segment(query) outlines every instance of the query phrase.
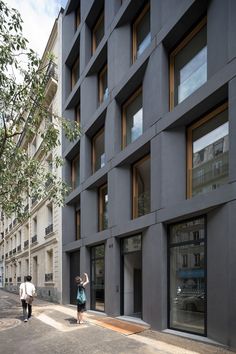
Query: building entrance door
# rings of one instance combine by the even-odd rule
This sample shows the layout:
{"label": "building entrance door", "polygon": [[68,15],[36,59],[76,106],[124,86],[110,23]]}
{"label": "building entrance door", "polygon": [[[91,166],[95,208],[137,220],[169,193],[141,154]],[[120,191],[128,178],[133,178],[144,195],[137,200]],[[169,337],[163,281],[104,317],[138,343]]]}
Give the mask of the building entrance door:
{"label": "building entrance door", "polygon": [[122,278],[121,305],[121,314],[123,315],[142,318],[142,256],[141,239],[141,235],[137,235],[135,236],[129,237],[122,240],[121,247],[122,253],[121,270]]}
{"label": "building entrance door", "polygon": [[100,311],[104,311],[105,309],[105,297],[104,293],[105,285],[105,268],[104,259],[105,251],[105,247],[104,245],[100,245],[91,248],[91,309],[93,310]]}
{"label": "building entrance door", "polygon": [[76,301],[77,293],[77,286],[75,282],[75,277],[80,275],[80,251],[77,251],[70,254],[70,303],[73,304],[77,304],[77,299]]}

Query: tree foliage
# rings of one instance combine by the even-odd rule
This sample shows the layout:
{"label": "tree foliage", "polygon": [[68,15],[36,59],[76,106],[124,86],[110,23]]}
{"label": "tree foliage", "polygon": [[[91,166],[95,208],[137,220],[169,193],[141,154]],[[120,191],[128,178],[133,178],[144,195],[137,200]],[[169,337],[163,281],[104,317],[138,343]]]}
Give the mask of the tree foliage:
{"label": "tree foliage", "polygon": [[[62,163],[61,157],[55,154],[56,149],[60,144],[61,127],[63,128],[66,136],[71,141],[79,137],[80,131],[77,123],[63,119],[54,112],[50,112],[45,95],[45,89],[48,82],[53,65],[53,57],[49,56],[46,64],[40,60],[35,52],[28,47],[28,42],[22,33],[22,20],[18,11],[8,7],[4,1],[0,0],[0,207],[7,216],[14,214],[19,218],[24,217],[28,197],[40,199],[49,198],[59,205],[63,204],[64,198],[69,188],[58,175],[57,169]],[[40,150],[34,154],[30,152],[29,147],[36,135],[40,140]]]}

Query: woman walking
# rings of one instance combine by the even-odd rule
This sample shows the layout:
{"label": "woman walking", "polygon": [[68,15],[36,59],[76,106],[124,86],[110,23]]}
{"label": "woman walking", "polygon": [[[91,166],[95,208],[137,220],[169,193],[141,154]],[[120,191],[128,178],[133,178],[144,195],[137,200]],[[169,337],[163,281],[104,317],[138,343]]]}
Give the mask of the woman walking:
{"label": "woman walking", "polygon": [[86,300],[85,287],[89,282],[88,276],[87,273],[84,273],[82,277],[78,276],[75,279],[76,282],[78,287],[77,294],[77,324],[81,324],[85,323],[83,319],[83,315],[86,310]]}

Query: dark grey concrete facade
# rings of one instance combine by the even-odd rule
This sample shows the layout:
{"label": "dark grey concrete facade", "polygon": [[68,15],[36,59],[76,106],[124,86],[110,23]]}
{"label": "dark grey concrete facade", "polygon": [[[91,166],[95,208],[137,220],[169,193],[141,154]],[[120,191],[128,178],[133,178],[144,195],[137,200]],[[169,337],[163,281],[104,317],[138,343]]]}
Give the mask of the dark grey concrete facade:
{"label": "dark grey concrete facade", "polygon": [[[80,185],[69,194],[63,213],[62,248],[63,274],[63,303],[70,303],[70,253],[80,250],[79,270],[91,274],[90,249],[93,245],[105,244],[105,311],[109,316],[121,315],[121,270],[120,239],[130,235],[142,234],[142,319],[155,329],[162,330],[168,328],[168,280],[167,255],[168,225],[180,221],[184,221],[197,216],[206,216],[207,242],[207,337],[236,348],[236,236],[236,95],[236,4],[234,0],[214,0],[208,1],[186,0],[150,0],[151,26],[151,42],[139,58],[132,64],[131,59],[131,24],[147,1],[140,0],[106,0],[70,0],[67,5],[63,19],[63,115],[73,121],[75,107],[80,101],[82,134],[79,140],[73,143],[63,142],[64,179],[71,184],[71,161],[80,151]],[[224,101],[228,101],[229,117],[229,174],[228,183],[213,191],[186,199],[186,129],[191,124]],[[180,41],[204,15],[207,15],[207,81],[196,91],[170,111],[169,106],[169,55]],[[151,213],[132,220],[131,177],[131,165],[149,153],[151,161]],[[135,141],[122,150],[121,145],[121,106],[142,83],[143,94],[143,134]],[[92,174],[91,163],[91,139],[103,125],[105,129],[105,144],[106,162],[104,167]],[[98,232],[98,188],[106,182],[108,186],[109,203],[108,214],[108,229]],[[104,36],[95,52],[91,56],[91,29],[102,8],[104,8],[105,26]],[[106,62],[108,66],[108,83],[109,97],[99,106],[97,74]],[[80,52],[80,77],[71,91],[70,85],[70,67]],[[81,214],[81,239],[76,241],[75,208],[79,204]],[[74,11],[80,2],[81,22],[75,33],[74,26]]]}

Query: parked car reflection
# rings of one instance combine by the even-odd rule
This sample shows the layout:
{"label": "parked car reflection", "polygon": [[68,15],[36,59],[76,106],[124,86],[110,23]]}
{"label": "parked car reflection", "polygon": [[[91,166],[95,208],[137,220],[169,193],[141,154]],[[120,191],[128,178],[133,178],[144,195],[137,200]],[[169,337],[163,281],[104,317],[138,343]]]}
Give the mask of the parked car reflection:
{"label": "parked car reflection", "polygon": [[205,302],[205,298],[204,293],[200,293],[202,294],[188,295],[181,294],[179,295],[174,299],[174,304],[175,304],[177,309],[188,311],[197,312],[204,312]]}

